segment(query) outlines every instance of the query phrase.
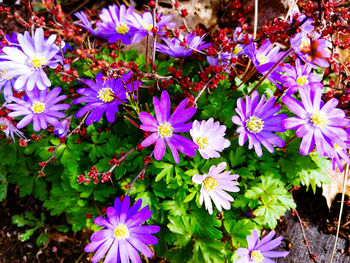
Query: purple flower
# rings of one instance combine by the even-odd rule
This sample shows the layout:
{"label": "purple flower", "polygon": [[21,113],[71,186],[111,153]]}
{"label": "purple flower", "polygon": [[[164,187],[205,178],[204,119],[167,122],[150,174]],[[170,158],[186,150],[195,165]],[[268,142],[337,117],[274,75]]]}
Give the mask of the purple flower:
{"label": "purple flower", "polygon": [[213,214],[212,200],[219,211],[221,212],[223,208],[227,210],[231,208],[230,202],[233,202],[235,200],[225,191],[233,192],[237,192],[240,190],[236,185],[240,184],[235,180],[240,176],[237,174],[231,174],[230,175],[231,171],[227,171],[223,172],[227,165],[224,161],[217,166],[213,165],[210,169],[208,174],[200,175],[197,174],[192,177],[192,181],[202,186],[199,200],[199,204],[202,205],[204,200],[206,210],[208,210],[209,214]]}
{"label": "purple flower", "polygon": [[[264,75],[268,73],[268,72],[281,58],[284,54],[284,52],[279,52],[280,48],[279,46],[272,47],[274,46],[269,40],[265,40],[259,49],[256,49],[254,42],[251,41],[249,45],[245,48],[245,52],[250,58],[256,68],[258,72]],[[273,83],[277,88],[281,89],[280,85],[276,82],[282,82],[282,75],[277,72],[281,67],[277,67],[274,71],[270,73],[267,79]]]}
{"label": "purple flower", "polygon": [[36,88],[30,91],[26,91],[26,95],[25,95],[23,100],[14,97],[10,97],[14,103],[6,105],[6,109],[7,108],[13,111],[8,114],[9,117],[16,117],[20,116],[25,115],[17,125],[17,128],[21,129],[26,126],[31,122],[33,122],[33,129],[37,132],[41,129],[46,129],[48,123],[55,127],[60,124],[57,118],[64,118],[65,114],[59,111],[61,110],[65,110],[69,108],[69,104],[56,104],[67,97],[64,95],[58,96],[62,89],[58,87],[50,91],[43,90],[39,92],[40,91]]}
{"label": "purple flower", "polygon": [[7,79],[2,76],[5,74],[5,71],[1,71],[3,72],[0,72],[0,93],[3,93],[4,97],[7,102],[11,102],[11,101],[10,97],[13,96],[13,91],[12,89],[14,84],[16,80],[13,78]]}
{"label": "purple flower", "polygon": [[73,115],[72,115],[67,118],[64,119],[59,122],[59,125],[56,126],[54,130],[54,134],[55,134],[60,138],[65,138],[69,130],[71,122],[71,119]]}
{"label": "purple flower", "polygon": [[249,140],[249,144],[248,148],[250,149],[254,146],[256,154],[260,157],[262,156],[262,151],[261,144],[263,144],[270,153],[274,152],[273,144],[279,147],[284,147],[284,141],[278,136],[271,132],[284,132],[285,130],[282,126],[282,120],[288,117],[284,114],[275,114],[280,111],[281,106],[274,106],[275,100],[273,96],[265,102],[265,96],[263,94],[259,102],[259,95],[257,91],[254,91],[250,97],[246,95],[245,99],[246,103],[245,105],[242,99],[240,97],[237,101],[237,107],[235,110],[239,116],[236,115],[232,117],[232,120],[235,124],[241,126],[236,130],[239,134],[239,144],[240,146],[244,145],[248,137]]}
{"label": "purple flower", "polygon": [[329,63],[323,58],[328,58],[332,55],[328,49],[329,45],[329,41],[324,39],[319,39],[321,35],[317,33],[310,34],[306,34],[302,32],[295,35],[295,37],[290,39],[291,45],[297,55],[307,63],[312,63],[317,65],[321,67],[328,67]]}
{"label": "purple flower", "polygon": [[241,257],[239,260],[235,261],[235,263],[270,263],[274,262],[270,258],[286,257],[290,253],[286,251],[272,251],[281,244],[283,237],[279,237],[275,239],[271,239],[275,236],[275,231],[272,231],[267,235],[259,242],[259,236],[257,231],[253,229],[251,236],[247,236],[248,248],[239,248],[236,253]]}
{"label": "purple flower", "polygon": [[120,40],[126,45],[131,44],[131,37],[135,34],[136,28],[129,22],[129,18],[133,18],[131,17],[135,14],[133,6],[126,9],[125,5],[121,5],[119,9],[117,5],[112,5],[107,8],[103,8],[100,15],[101,22],[97,22],[97,29],[99,36],[108,39],[108,43],[113,43]]}
{"label": "purple flower", "polygon": [[345,143],[345,147],[341,147],[336,144],[333,144],[333,148],[331,149],[327,149],[326,155],[330,157],[332,161],[332,166],[334,171],[336,167],[335,166],[336,164],[339,168],[340,172],[343,172],[343,164],[342,160],[343,160],[347,163],[350,164],[350,159],[348,155],[348,151],[350,147],[349,143]]}
{"label": "purple flower", "polygon": [[83,23],[76,23],[87,30],[91,34],[95,36],[98,36],[97,32],[93,29],[92,25],[85,13],[82,11],[74,13],[74,15]]}
{"label": "purple flower", "polygon": [[15,141],[14,136],[14,134],[21,138],[26,139],[23,132],[22,132],[15,127],[11,121],[6,118],[2,117],[0,117],[0,131],[4,132],[6,136],[7,137],[11,136],[12,140]]}
{"label": "purple flower", "polygon": [[193,157],[198,149],[198,145],[192,141],[175,133],[176,132],[189,132],[192,127],[192,123],[184,123],[187,121],[196,113],[196,107],[185,108],[187,104],[187,99],[184,99],[170,116],[170,99],[167,91],[162,91],[160,102],[156,97],[153,97],[153,102],[156,116],[156,120],[153,116],[146,112],[141,112],[139,115],[140,121],[142,122],[141,129],[148,132],[152,132],[152,134],[142,141],[141,146],[145,147],[155,143],[154,154],[156,160],[161,160],[166,152],[166,143],[169,147],[176,163],[179,163],[179,159],[178,150],[186,155]]}
{"label": "purple flower", "polygon": [[118,262],[127,263],[131,261],[132,263],[141,262],[139,251],[145,256],[149,258],[153,257],[153,252],[147,245],[153,245],[158,243],[158,239],[151,234],[159,232],[160,228],[159,226],[151,225],[140,225],[151,217],[152,211],[146,206],[140,210],[142,203],[142,199],[139,199],[134,205],[130,207],[130,199],[127,195],[122,202],[120,198],[115,198],[114,207],[107,207],[107,220],[101,216],[97,217],[94,221],[95,224],[104,228],[94,233],[91,237],[91,242],[83,249],[88,253],[96,251],[92,259],[92,263],[97,263],[104,257],[104,262],[107,263]]}
{"label": "purple flower", "polygon": [[230,63],[231,59],[233,56],[231,52],[227,52],[227,51],[225,52],[219,52],[216,57],[211,56],[207,56],[207,60],[209,64],[209,65],[214,66],[221,65],[219,66],[224,66],[227,72],[229,73],[229,69],[228,67]]}
{"label": "purple flower", "polygon": [[[161,37],[161,39],[168,45],[164,45],[159,43],[156,44],[156,50],[159,52],[164,53],[170,56],[178,58],[182,58],[191,56],[193,50],[202,50],[210,46],[211,44],[209,43],[205,44],[204,40],[203,42],[204,35],[201,37],[196,35],[196,33],[188,33],[185,37],[181,34],[178,39],[174,38],[171,40]],[[187,44],[185,46],[181,45],[182,41],[183,42]]]}
{"label": "purple flower", "polygon": [[338,100],[334,98],[329,101],[325,104],[321,99],[322,93],[320,89],[313,90],[307,89],[299,89],[299,94],[303,103],[289,96],[282,97],[282,101],[289,109],[299,117],[291,117],[283,120],[282,124],[285,129],[296,129],[296,135],[303,138],[300,147],[300,152],[302,155],[306,155],[311,152],[315,145],[318,153],[320,156],[324,156],[330,146],[330,142],[334,142],[342,148],[347,138],[347,134],[344,129],[344,126],[348,126],[349,122],[345,115],[344,111],[336,108]]}
{"label": "purple flower", "polygon": [[313,69],[312,65],[308,64],[302,65],[298,57],[295,62],[295,67],[288,65],[283,65],[283,69],[288,75],[282,76],[283,84],[284,87],[289,88],[286,95],[291,95],[296,92],[298,88],[302,88],[323,89],[323,86],[320,78],[315,75],[309,72]]}
{"label": "purple flower", "polygon": [[[154,36],[153,35],[152,31],[153,25],[153,17],[151,13],[152,12],[145,12],[141,15],[137,14],[139,13],[134,12],[133,15],[128,17],[130,24],[131,25],[137,29],[137,31],[134,36],[133,39],[133,43],[137,43],[141,41],[142,39],[148,35]],[[164,32],[160,32],[165,29],[165,26],[171,28],[176,26],[176,22],[168,22],[174,17],[171,15],[163,15],[159,13],[157,15],[158,18],[156,24],[157,30],[157,34],[164,34]]]}
{"label": "purple flower", "polygon": [[94,121],[99,122],[102,116],[105,111],[108,122],[113,123],[115,120],[115,113],[118,112],[118,105],[120,105],[127,102],[129,94],[126,94],[125,90],[131,92],[136,89],[138,84],[132,82],[125,85],[126,87],[123,86],[123,80],[126,84],[131,77],[131,73],[127,73],[121,76],[121,78],[115,79],[108,79],[104,82],[102,73],[98,73],[95,78],[95,82],[84,78],[84,83],[90,87],[88,88],[81,88],[76,91],[85,97],[76,98],[73,102],[75,104],[84,103],[88,103],[78,111],[76,115],[76,119],[81,117],[91,110],[91,112],[86,120],[86,125],[91,125]]}
{"label": "purple flower", "polygon": [[52,35],[47,39],[44,38],[44,32],[41,28],[37,28],[33,37],[33,39],[26,30],[23,36],[21,33],[17,35],[19,44],[21,49],[11,46],[5,47],[1,50],[5,53],[0,56],[0,68],[5,72],[3,78],[9,78],[18,77],[14,84],[14,88],[17,90],[25,89],[29,91],[36,87],[43,91],[52,84],[51,83],[43,69],[47,66],[53,68],[57,67],[62,58],[56,56],[60,49],[55,43],[56,35]]}

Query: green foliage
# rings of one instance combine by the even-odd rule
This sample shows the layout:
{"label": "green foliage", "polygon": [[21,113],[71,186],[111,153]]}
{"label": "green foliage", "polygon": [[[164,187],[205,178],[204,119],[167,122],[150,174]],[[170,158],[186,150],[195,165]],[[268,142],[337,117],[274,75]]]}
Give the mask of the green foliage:
{"label": "green foliage", "polygon": [[[191,159],[180,155],[180,164],[175,164],[169,149],[161,161],[153,160],[146,168],[144,180],[137,180],[130,191],[130,197],[135,200],[140,199],[153,210],[152,218],[146,223],[161,225],[161,232],[155,234],[160,241],[154,246],[157,256],[166,258],[170,262],[231,262],[235,258],[234,251],[238,247],[247,245],[246,238],[253,229],[260,230],[265,227],[275,228],[277,221],[287,210],[296,207],[289,190],[294,186],[304,185],[314,190],[322,184],[328,182],[328,178],[323,172],[329,165],[328,161],[313,154],[306,156],[300,155],[298,149],[300,142],[296,140],[290,143],[284,152],[278,149],[272,154],[264,150],[263,156],[259,158],[247,145],[239,146],[236,139],[232,139],[230,147],[223,151],[220,158],[208,160],[202,158],[199,153]],[[32,195],[42,201],[44,208],[52,215],[65,215],[67,223],[57,227],[58,231],[66,232],[70,230],[77,231],[87,228],[98,229],[86,215],[88,213],[93,217],[98,216],[103,208],[112,205],[116,196],[125,195],[131,182],[144,166],[144,157],[150,155],[152,147],[133,152],[112,172],[111,181],[104,183],[78,183],[77,179],[80,174],[86,175],[94,165],[99,172],[107,172],[111,167],[109,160],[129,151],[142,141],[144,135],[123,117],[127,115],[121,105],[115,123],[109,124],[104,118],[98,123],[82,127],[85,133],[75,134],[63,142],[46,130],[42,135],[42,139],[38,141],[31,140],[24,149],[15,144],[3,144],[0,148],[0,201],[6,198],[8,183],[17,184],[21,197]],[[214,206],[214,214],[210,215],[199,202],[201,187],[191,181],[194,174],[206,174],[212,165],[217,165],[222,162],[227,162],[227,169],[239,175],[239,193],[231,193],[234,200],[231,209],[219,213]],[[237,98],[241,97],[254,87],[257,82],[250,85],[242,84],[238,90],[233,90],[234,84],[228,79],[218,82],[218,87],[206,95],[204,92],[198,101],[197,120],[206,120],[212,117],[227,126],[226,137],[231,137],[236,134],[236,126],[230,121],[235,112]],[[36,241],[38,246],[46,243],[48,236],[45,230],[45,217],[37,218],[28,212],[14,217],[13,222],[18,226],[27,228],[21,235],[21,240],[28,240],[38,229],[43,230]],[[134,61],[142,71],[146,71],[144,55],[135,50],[120,53],[116,61]],[[73,62],[81,77],[92,78],[98,73],[92,70],[92,60],[88,58]],[[183,64],[183,71],[193,82],[198,81],[197,73],[199,69],[198,60]],[[174,58],[164,61],[156,61],[157,73],[162,76],[169,75],[168,68],[175,65]],[[48,160],[53,154],[48,149],[57,147],[55,159],[47,164],[44,177],[38,177],[39,163]],[[143,111],[152,99],[145,89],[141,89],[138,107]],[[70,84],[61,81],[49,72],[54,86],[61,86],[68,95],[68,89],[78,84],[74,81]],[[168,88],[173,98],[183,98],[183,91],[177,82]],[[259,91],[272,94],[275,88],[270,82],[266,81],[259,87]],[[108,48],[104,47],[96,58],[112,62]],[[75,114],[80,105],[72,105],[66,115]],[[72,118],[71,130],[82,121]],[[142,80],[143,85],[155,85],[154,80]],[[139,112],[137,108],[132,108],[131,113],[136,116]],[[284,139],[290,138],[293,133],[287,132]],[[32,132],[31,128],[27,128],[28,135]],[[139,124],[139,119],[132,119]]]}

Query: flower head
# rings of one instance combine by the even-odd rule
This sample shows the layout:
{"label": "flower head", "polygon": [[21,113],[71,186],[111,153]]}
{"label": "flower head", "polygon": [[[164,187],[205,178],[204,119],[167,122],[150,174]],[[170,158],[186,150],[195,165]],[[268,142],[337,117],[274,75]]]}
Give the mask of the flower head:
{"label": "flower head", "polygon": [[0,68],[5,72],[3,78],[9,78],[18,77],[14,84],[14,88],[17,90],[25,89],[29,91],[36,87],[43,91],[52,84],[51,83],[43,69],[48,66],[55,69],[62,58],[56,54],[61,50],[55,43],[56,35],[51,35],[48,39],[44,38],[44,32],[41,28],[37,28],[33,37],[31,37],[27,31],[23,34],[17,34],[20,49],[12,46],[4,47],[2,50],[4,54],[0,56]]}
{"label": "flower head", "polygon": [[6,109],[7,108],[13,111],[8,114],[9,117],[16,117],[24,115],[26,116],[17,124],[17,128],[21,129],[26,126],[31,122],[33,122],[33,128],[36,132],[42,129],[46,129],[48,123],[55,127],[60,124],[57,118],[64,118],[65,114],[59,111],[61,110],[65,110],[69,108],[69,104],[56,104],[67,97],[64,95],[58,96],[62,89],[58,87],[50,91],[43,90],[39,92],[40,91],[36,88],[30,91],[26,91],[26,94],[23,99],[16,98],[14,97],[10,97],[14,103],[6,105]]}
{"label": "flower head", "polygon": [[129,20],[134,14],[134,8],[130,7],[126,9],[125,5],[121,5],[119,9],[117,5],[111,5],[107,8],[103,8],[100,15],[101,22],[97,22],[97,30],[100,37],[108,39],[108,43],[113,43],[120,40],[126,45],[131,44],[131,39],[137,30],[132,24]]}
{"label": "flower head", "polygon": [[[284,52],[279,52],[280,48],[279,46],[272,47],[274,46],[269,40],[265,40],[261,47],[257,49],[253,41],[251,41],[249,45],[245,48],[245,52],[250,58],[252,62],[256,68],[258,72],[264,75],[268,73],[268,72],[281,58],[284,54]],[[276,71],[279,71],[280,67],[278,66],[274,71],[270,73],[267,79],[273,83],[277,88],[281,89],[280,85],[276,81],[281,82],[282,75]]]}
{"label": "flower head", "polygon": [[340,172],[343,172],[343,164],[342,160],[349,164],[350,164],[350,159],[348,155],[348,150],[350,149],[350,145],[347,143],[345,143],[345,146],[341,147],[338,145],[334,143],[332,149],[327,149],[326,155],[330,157],[332,161],[332,166],[334,171],[336,168],[336,164],[338,167]]}
{"label": "flower head", "polygon": [[64,138],[66,137],[70,127],[71,121],[71,119],[73,115],[72,115],[67,118],[66,118],[59,122],[59,125],[55,127],[54,132],[59,138]]}
{"label": "flower head", "polygon": [[74,13],[74,15],[82,22],[80,23],[76,23],[79,25],[82,27],[83,27],[91,34],[95,36],[98,36],[98,34],[95,29],[93,29],[92,25],[85,13],[82,11]]}
{"label": "flower head", "polygon": [[275,231],[272,231],[267,235],[259,242],[259,237],[258,233],[255,229],[250,236],[247,236],[248,248],[239,248],[236,253],[241,257],[239,260],[235,261],[235,263],[270,263],[275,262],[269,258],[275,258],[288,256],[289,252],[283,251],[272,251],[281,244],[283,237],[279,237],[272,240],[275,234]]}
{"label": "flower head", "polygon": [[1,117],[0,118],[0,131],[4,132],[6,136],[7,137],[11,136],[12,140],[15,141],[14,136],[15,133],[18,137],[25,139],[24,133],[20,131],[13,125],[12,121],[7,118]]}
{"label": "flower head", "polygon": [[[188,33],[186,36],[180,35],[179,38],[174,38],[170,40],[166,38],[161,38],[166,44],[166,45],[158,43],[156,45],[156,50],[159,52],[164,53],[170,56],[178,58],[182,58],[191,56],[192,54],[193,49],[199,50],[203,50],[211,45],[210,43],[205,44],[204,40],[203,42],[204,35],[201,37],[196,35],[196,33]],[[186,45],[183,44],[185,43]]]}
{"label": "flower head", "polygon": [[290,95],[296,92],[298,88],[324,89],[320,78],[315,75],[309,72],[314,68],[309,64],[302,65],[300,60],[298,57],[295,62],[295,67],[288,65],[283,66],[284,71],[289,75],[282,76],[283,86],[289,88],[286,95]]}
{"label": "flower head", "polygon": [[153,252],[147,245],[153,245],[158,243],[158,239],[151,234],[159,232],[160,228],[159,226],[149,225],[140,225],[151,217],[152,211],[146,206],[140,210],[142,203],[142,199],[139,199],[134,205],[130,207],[130,200],[129,196],[125,196],[123,203],[119,197],[115,199],[114,207],[107,207],[107,213],[108,219],[106,219],[101,216],[97,217],[94,221],[95,224],[105,228],[94,233],[91,237],[91,242],[84,249],[86,253],[97,251],[92,259],[93,263],[99,262],[104,257],[104,262],[130,262],[142,262],[138,250],[144,255],[149,258],[153,256]]}
{"label": "flower head", "polygon": [[197,144],[199,148],[199,152],[203,158],[207,159],[212,158],[217,158],[221,156],[218,152],[222,151],[226,148],[230,146],[230,141],[224,138],[226,129],[226,125],[222,125],[218,122],[214,122],[214,118],[210,118],[208,121],[204,121],[198,122],[197,120],[193,122],[192,128],[190,131],[193,141]]}
{"label": "flower head", "polygon": [[213,214],[212,200],[219,211],[221,212],[223,208],[227,210],[231,208],[231,204],[229,203],[234,201],[231,195],[230,195],[224,191],[234,192],[238,192],[240,190],[236,185],[240,184],[235,180],[240,176],[236,174],[230,175],[231,171],[227,171],[223,172],[227,165],[224,161],[217,166],[213,165],[209,170],[208,174],[200,175],[195,174],[192,178],[193,182],[197,183],[202,185],[201,192],[199,200],[199,204],[202,205],[203,201],[205,202],[205,207],[209,214]]}
{"label": "flower head", "polygon": [[309,89],[299,89],[299,94],[303,103],[289,96],[282,97],[282,100],[289,109],[291,111],[297,115],[297,117],[291,117],[283,120],[283,127],[287,129],[296,129],[296,135],[303,138],[300,147],[300,152],[302,155],[306,155],[311,152],[315,145],[318,153],[320,156],[324,156],[328,149],[332,148],[329,142],[333,142],[342,147],[347,138],[347,134],[344,129],[344,126],[347,126],[349,122],[345,115],[344,111],[336,108],[338,100],[334,98],[329,101],[326,104],[321,100],[322,92],[319,88],[313,91]]}
{"label": "flower head", "polygon": [[[102,116],[105,111],[108,122],[113,123],[115,120],[115,113],[118,112],[118,105],[120,105],[127,102],[129,94],[126,95],[125,88],[131,93],[133,92],[133,87],[136,91],[136,83],[128,82],[131,77],[131,73],[127,73],[116,79],[111,78],[104,81],[102,73],[98,73],[95,78],[95,82],[84,78],[84,83],[90,87],[88,88],[81,88],[76,91],[84,97],[77,98],[73,102],[74,104],[83,103],[88,103],[80,109],[76,115],[76,119],[84,115],[91,110],[91,112],[86,120],[86,125],[91,125],[95,121],[99,122]],[[123,83],[127,83],[125,87]]]}
{"label": "flower head", "polygon": [[156,160],[162,160],[166,150],[166,145],[168,145],[176,163],[179,163],[179,159],[178,150],[186,155],[193,157],[195,154],[195,150],[198,149],[197,144],[186,138],[177,134],[179,132],[188,132],[192,127],[192,123],[184,123],[187,121],[196,113],[196,107],[185,108],[187,104],[187,99],[184,99],[170,116],[170,97],[166,90],[161,93],[161,98],[160,102],[156,97],[153,97],[153,101],[156,117],[156,118],[146,112],[141,112],[139,116],[141,123],[140,128],[145,131],[152,132],[141,144],[142,148],[155,143],[154,156]]}
{"label": "flower head", "polygon": [[0,93],[3,93],[4,97],[7,102],[11,102],[10,97],[13,96],[13,91],[12,89],[14,84],[16,80],[17,79],[11,78],[5,78],[3,77],[6,72],[7,71],[0,71]]}
{"label": "flower head", "polygon": [[273,96],[265,102],[265,95],[263,95],[259,102],[259,95],[257,91],[253,91],[251,97],[247,96],[245,98],[246,102],[244,105],[243,99],[239,98],[237,101],[237,107],[235,110],[239,114],[232,117],[232,121],[236,124],[240,126],[237,130],[239,134],[239,145],[243,146],[248,138],[249,140],[249,144],[248,148],[250,149],[254,146],[256,154],[261,157],[262,153],[261,144],[263,144],[270,153],[274,152],[273,144],[279,147],[284,147],[284,141],[278,136],[271,132],[284,132],[285,130],[281,125],[283,120],[288,116],[284,114],[280,114],[274,115],[280,110],[280,106],[274,106],[275,100]]}
{"label": "flower head", "polygon": [[[143,38],[149,35],[153,36],[153,31],[152,33],[153,25],[153,17],[151,12],[145,12],[141,15],[137,14],[139,13],[134,12],[132,16],[128,16],[128,18],[130,25],[131,25],[137,29],[136,33],[135,33],[133,38],[133,42],[136,43],[140,42]],[[176,22],[170,22],[170,20],[174,17],[171,15],[163,15],[159,13],[157,15],[156,29],[157,27],[157,34],[161,35],[165,33],[161,31],[167,28],[165,27],[171,28],[176,26]]]}

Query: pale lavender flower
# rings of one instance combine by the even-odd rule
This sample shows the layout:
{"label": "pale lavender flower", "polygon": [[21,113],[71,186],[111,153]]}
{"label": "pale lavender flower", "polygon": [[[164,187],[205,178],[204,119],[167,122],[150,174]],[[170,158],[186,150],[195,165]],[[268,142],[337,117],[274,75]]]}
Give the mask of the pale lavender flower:
{"label": "pale lavender flower", "polygon": [[282,101],[289,109],[291,111],[297,115],[297,117],[291,117],[283,120],[282,124],[285,129],[296,129],[296,135],[303,138],[300,147],[300,152],[302,155],[306,155],[312,151],[315,145],[318,153],[320,156],[324,156],[330,147],[330,142],[335,143],[341,147],[343,147],[344,143],[347,139],[347,134],[343,128],[349,124],[349,122],[343,110],[336,108],[338,100],[334,98],[329,101],[325,104],[321,99],[322,93],[320,89],[313,90],[309,89],[299,89],[299,93],[302,101],[302,103],[294,98],[289,96],[283,96]]}
{"label": "pale lavender flower", "polygon": [[13,125],[12,121],[11,121],[4,117],[0,117],[0,131],[4,132],[6,136],[7,137],[11,136],[12,140],[15,141],[14,137],[14,133],[15,134],[19,137],[23,139],[27,139],[26,138],[24,135],[24,133],[19,130]]}
{"label": "pale lavender flower", "polygon": [[66,98],[66,95],[57,96],[61,93],[61,88],[57,87],[50,91],[43,90],[39,92],[37,87],[30,91],[26,91],[26,94],[23,99],[12,97],[11,98],[14,103],[6,105],[6,109],[7,108],[13,111],[8,114],[9,117],[16,117],[24,115],[25,117],[17,124],[17,128],[21,129],[26,126],[33,121],[33,128],[37,133],[41,129],[46,129],[48,123],[55,127],[59,125],[59,122],[57,118],[64,118],[65,114],[59,111],[61,110],[65,110],[69,108],[69,104],[56,104]]}
{"label": "pale lavender flower", "polygon": [[129,196],[126,196],[122,202],[120,198],[115,198],[114,207],[107,207],[107,219],[100,216],[95,219],[94,223],[99,226],[104,228],[94,233],[91,237],[91,242],[85,247],[84,251],[88,253],[96,251],[91,262],[96,263],[104,258],[103,262],[106,263],[129,263],[130,261],[134,263],[141,263],[141,259],[138,250],[145,256],[149,258],[153,257],[153,251],[147,246],[153,245],[158,243],[158,239],[151,234],[158,233],[161,227],[154,225],[140,225],[151,217],[152,211],[146,206],[140,210],[142,203],[142,199],[139,199],[134,205],[130,207],[130,200]]}
{"label": "pale lavender flower", "polygon": [[0,74],[0,94],[3,93],[4,97],[7,102],[11,102],[11,101],[10,97],[13,96],[13,91],[12,89],[15,82],[17,80],[14,78],[7,79],[3,77],[5,73],[5,71],[1,71]]}
{"label": "pale lavender flower", "polygon": [[278,136],[271,132],[284,132],[285,130],[282,126],[282,120],[288,117],[286,114],[275,114],[280,111],[281,106],[274,106],[276,98],[272,97],[265,102],[265,95],[263,95],[259,102],[259,95],[257,91],[254,91],[250,97],[245,95],[246,104],[241,97],[237,101],[237,108],[235,109],[238,114],[232,117],[232,120],[235,124],[241,126],[236,130],[239,134],[239,145],[243,146],[248,138],[249,140],[249,144],[248,148],[250,149],[254,146],[256,154],[260,157],[262,156],[262,151],[261,144],[263,144],[270,153],[274,152],[273,144],[279,147],[284,147],[284,141]]}
{"label": "pale lavender flower", "polygon": [[212,201],[213,201],[218,210],[221,212],[223,208],[227,210],[231,209],[231,202],[235,201],[232,196],[224,191],[233,192],[237,192],[240,190],[236,185],[240,184],[236,180],[239,176],[238,174],[230,175],[231,171],[227,171],[223,172],[227,165],[224,161],[217,166],[213,165],[210,169],[208,174],[201,175],[195,174],[192,178],[193,183],[201,184],[201,192],[199,200],[199,204],[202,205],[204,200],[206,210],[208,210],[209,214],[213,213]]}
{"label": "pale lavender flower", "polygon": [[[166,45],[159,43],[156,44],[156,49],[157,51],[168,55],[174,57],[179,58],[183,58],[188,57],[192,55],[193,50],[202,50],[210,46],[212,44],[208,43],[205,43],[203,40],[205,36],[204,34],[202,37],[196,35],[196,33],[189,33],[185,36],[184,36],[180,34],[178,38],[174,38],[171,40],[161,37],[161,38],[166,44]],[[187,44],[184,47],[181,43],[183,42]]]}
{"label": "pale lavender flower", "polygon": [[277,248],[281,243],[283,237],[279,237],[275,239],[271,239],[275,236],[275,231],[272,231],[261,240],[259,242],[259,235],[257,231],[253,229],[251,236],[247,236],[248,248],[239,248],[236,253],[241,257],[239,260],[235,261],[235,263],[271,263],[275,262],[269,258],[276,258],[288,256],[289,252],[285,251],[274,251],[273,249]]}
{"label": "pale lavender flower", "polygon": [[95,36],[98,36],[98,34],[94,28],[93,28],[91,23],[87,16],[86,15],[83,11],[82,11],[74,13],[74,15],[83,23],[76,23],[79,25],[84,28],[91,34]]}
{"label": "pale lavender flower", "polygon": [[335,144],[333,144],[333,148],[331,149],[328,148],[326,154],[326,155],[331,158],[333,170],[335,170],[337,165],[341,173],[342,171],[343,173],[343,164],[342,160],[349,164],[350,164],[350,159],[348,153],[349,148],[350,150],[350,144],[346,142],[344,147],[340,147],[339,145]]}
{"label": "pale lavender flower", "polygon": [[55,69],[62,58],[56,56],[60,49],[55,43],[56,35],[51,35],[48,39],[44,38],[44,32],[41,28],[37,28],[33,37],[31,37],[27,31],[23,34],[17,34],[20,49],[12,46],[4,47],[2,50],[4,54],[0,55],[0,69],[5,71],[3,78],[9,78],[18,77],[14,84],[14,88],[17,90],[25,89],[29,91],[36,87],[43,91],[52,84],[51,83],[43,69],[47,66]]}
{"label": "pale lavender flower", "polygon": [[226,148],[230,146],[230,141],[224,138],[226,129],[226,125],[220,125],[219,121],[215,122],[213,118],[211,118],[207,121],[203,121],[199,122],[196,119],[193,123],[192,129],[190,131],[193,141],[197,144],[199,148],[198,150],[202,157],[206,159],[213,158],[219,158],[220,156],[219,152],[221,152]]}

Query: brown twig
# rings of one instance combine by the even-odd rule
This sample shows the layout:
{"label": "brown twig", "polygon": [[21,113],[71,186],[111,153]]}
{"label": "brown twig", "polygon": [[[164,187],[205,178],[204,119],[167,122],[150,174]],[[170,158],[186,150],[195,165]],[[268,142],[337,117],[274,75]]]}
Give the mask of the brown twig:
{"label": "brown twig", "polygon": [[[146,161],[142,169],[139,173],[133,180],[129,185],[129,187],[128,191],[126,195],[129,195],[130,191],[131,191],[131,189],[137,180],[138,179],[143,175],[145,174],[145,172],[146,168],[149,163],[149,160],[147,163]],[[151,158],[153,155],[154,151],[153,150],[149,156],[148,154],[148,158]]]}
{"label": "brown twig", "polygon": [[303,222],[298,213],[296,209],[294,209],[294,211],[297,217],[302,231],[303,239],[305,245],[308,251],[310,260],[315,263],[317,263],[317,262],[315,258],[315,254],[313,254],[308,243],[305,232]]}

